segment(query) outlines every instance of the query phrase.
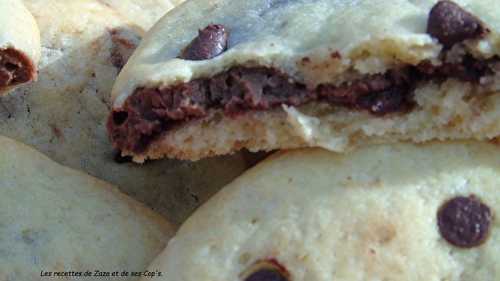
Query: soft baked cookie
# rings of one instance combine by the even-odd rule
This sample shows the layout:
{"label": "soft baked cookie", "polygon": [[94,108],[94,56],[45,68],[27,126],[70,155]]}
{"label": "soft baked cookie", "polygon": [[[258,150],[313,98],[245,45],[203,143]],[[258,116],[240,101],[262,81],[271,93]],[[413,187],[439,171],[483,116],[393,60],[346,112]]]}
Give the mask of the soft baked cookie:
{"label": "soft baked cookie", "polygon": [[226,187],[189,218],[170,242],[165,250],[149,268],[162,271],[165,276],[156,280],[281,281],[417,281],[422,280],[445,281],[500,281],[500,168],[499,147],[490,143],[431,143],[423,145],[403,144],[371,146],[345,154],[339,154],[320,149],[301,150],[279,153],[255,167]]}
{"label": "soft baked cookie", "polygon": [[34,147],[62,165],[77,169],[118,186],[122,191],[147,204],[176,224],[181,222],[203,201],[246,169],[245,159],[239,156],[210,159],[195,164],[172,161],[149,162],[146,168],[135,165],[127,158],[118,157],[114,152],[106,132],[106,122],[110,107],[110,91],[116,76],[140,41],[142,32],[133,19],[128,19],[97,0],[24,0],[24,3],[36,19],[41,31],[42,50],[38,79],[35,83],[22,85],[0,100],[0,134],[13,138]]}
{"label": "soft baked cookie", "polygon": [[341,1],[219,0],[213,1],[193,0],[171,11],[150,31],[118,78],[113,90],[113,109],[108,122],[108,131],[114,146],[140,162],[148,158],[170,157],[195,160],[207,156],[229,153],[242,148],[253,150],[317,146],[336,151],[344,151],[361,144],[407,140],[419,142],[432,139],[492,138],[500,134],[499,109],[499,91],[500,17],[496,0],[462,0],[457,2],[428,0],[417,1],[401,0],[394,1],[378,0]]}
{"label": "soft baked cookie", "polygon": [[[4,137],[0,138],[0,281],[27,281],[59,279],[64,280],[110,280],[94,274],[96,270],[107,272],[126,271],[142,272],[164,246],[173,233],[173,227],[159,216],[137,202],[119,192],[116,187],[80,172],[61,166],[35,150],[25,145]],[[93,276],[72,275],[72,272],[85,272],[90,270]],[[138,280],[136,276],[113,278],[119,280]],[[57,276],[56,271],[66,275]]]}
{"label": "soft baked cookie", "polygon": [[0,0],[0,95],[5,94],[14,87],[20,84],[35,80],[37,76],[37,65],[40,58],[41,49],[40,40],[40,33],[36,22],[32,15],[23,4],[21,0]]}

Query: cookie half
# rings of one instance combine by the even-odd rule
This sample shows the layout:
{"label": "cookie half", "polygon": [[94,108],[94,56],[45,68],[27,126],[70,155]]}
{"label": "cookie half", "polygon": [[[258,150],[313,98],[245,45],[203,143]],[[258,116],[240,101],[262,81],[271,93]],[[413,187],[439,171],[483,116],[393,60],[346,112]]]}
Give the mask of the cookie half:
{"label": "cookie half", "polygon": [[492,138],[500,134],[499,109],[499,93],[500,13],[495,12],[496,1],[381,1],[364,0],[356,1],[235,1],[223,0],[211,1],[195,0],[180,6],[166,16],[151,30],[116,81],[113,91],[114,106],[108,121],[108,132],[115,147],[140,162],[148,158],[170,157],[195,160],[207,156],[230,153],[244,147],[252,151],[317,146],[336,151],[344,151],[361,144],[407,140],[419,142],[432,139]]}
{"label": "cookie half", "polygon": [[371,146],[346,154],[339,154],[320,149],[299,150],[275,154],[227,186],[189,218],[149,269],[164,271],[165,276],[157,280],[220,280],[245,281],[268,280],[278,281],[333,280],[351,281],[374,280],[432,280],[465,281],[470,280],[493,281],[500,279],[500,225],[498,216],[500,211],[500,163],[498,146],[484,143],[432,143],[421,145],[404,144]]}
{"label": "cookie half", "polygon": [[40,33],[36,22],[32,15],[20,0],[0,0],[0,95],[6,93],[15,86],[37,79],[37,67],[40,57],[41,50],[40,37]]}

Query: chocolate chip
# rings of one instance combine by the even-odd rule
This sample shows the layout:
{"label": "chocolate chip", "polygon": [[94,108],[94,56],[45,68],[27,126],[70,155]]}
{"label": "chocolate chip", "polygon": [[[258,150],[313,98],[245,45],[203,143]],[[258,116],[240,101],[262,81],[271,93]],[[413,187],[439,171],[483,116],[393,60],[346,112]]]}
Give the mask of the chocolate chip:
{"label": "chocolate chip", "polygon": [[269,259],[271,260],[260,261],[254,264],[250,269],[250,273],[245,275],[244,281],[289,281],[289,274],[284,267],[280,264],[274,259]]}
{"label": "chocolate chip", "polygon": [[224,52],[227,48],[228,37],[228,33],[223,25],[215,24],[206,26],[203,30],[199,30],[198,36],[184,49],[179,57],[180,58],[188,60],[204,60],[213,58],[219,55]]}
{"label": "chocolate chip", "polygon": [[437,38],[439,42],[448,48],[467,39],[472,39],[479,38],[485,35],[488,30],[484,27],[482,22],[472,14],[466,11],[458,5],[451,1],[444,0],[439,2],[430,10],[427,26],[427,33],[433,37]]}
{"label": "chocolate chip", "polygon": [[287,281],[288,279],[279,271],[272,269],[262,269],[250,274],[247,278],[246,276],[245,281]]}
{"label": "chocolate chip", "polygon": [[449,200],[442,205],[437,214],[439,230],[442,237],[452,245],[463,248],[469,248],[478,246],[485,242],[489,232],[492,216],[490,208],[473,195],[466,197],[459,196]]}

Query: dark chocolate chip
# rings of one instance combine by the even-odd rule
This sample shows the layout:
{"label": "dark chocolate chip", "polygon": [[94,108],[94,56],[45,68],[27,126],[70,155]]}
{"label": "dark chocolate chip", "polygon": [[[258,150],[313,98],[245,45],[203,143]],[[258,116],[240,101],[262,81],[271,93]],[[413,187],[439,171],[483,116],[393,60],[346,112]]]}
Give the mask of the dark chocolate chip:
{"label": "dark chocolate chip", "polygon": [[132,158],[131,156],[122,156],[121,151],[115,149],[113,159],[116,163],[121,164],[127,163],[131,163],[133,159]]}
{"label": "dark chocolate chip", "polygon": [[289,280],[290,275],[286,268],[282,265],[275,259],[269,259],[265,260],[258,261],[251,266],[244,278],[244,281],[285,281]]}
{"label": "dark chocolate chip", "polygon": [[219,55],[224,52],[227,48],[228,37],[228,33],[223,25],[215,24],[206,26],[203,30],[199,30],[198,36],[184,49],[179,57],[180,58],[188,60],[204,60],[213,58]]}
{"label": "dark chocolate chip", "polygon": [[466,11],[458,5],[451,1],[444,0],[439,2],[430,10],[427,26],[427,33],[433,37],[437,38],[439,42],[448,48],[467,39],[475,39],[484,36],[487,32],[487,28],[485,28],[480,20],[472,14]]}
{"label": "dark chocolate chip", "polygon": [[476,197],[472,195],[468,197],[459,196],[449,200],[442,205],[437,214],[439,230],[442,237],[452,245],[463,248],[469,248],[478,246],[485,242],[489,232],[492,216],[490,208]]}
{"label": "dark chocolate chip", "polygon": [[273,269],[269,268],[266,268],[255,271],[244,279],[246,281],[288,281],[287,277],[285,276],[278,270]]}

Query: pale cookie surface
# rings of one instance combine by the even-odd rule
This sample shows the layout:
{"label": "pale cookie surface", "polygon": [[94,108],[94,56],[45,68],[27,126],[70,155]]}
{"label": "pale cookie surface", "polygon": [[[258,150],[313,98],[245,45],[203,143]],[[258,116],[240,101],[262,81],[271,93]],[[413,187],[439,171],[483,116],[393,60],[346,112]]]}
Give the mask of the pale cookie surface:
{"label": "pale cookie surface", "polygon": [[335,151],[345,151],[362,144],[409,140],[417,142],[434,139],[488,139],[500,135],[498,94],[500,87],[500,18],[494,1],[407,1],[360,0],[356,1],[280,1],[276,0],[234,1],[223,0],[211,1],[193,0],[180,6],[169,13],[152,28],[117,79],[112,91],[113,111],[108,120],[108,131],[114,146],[137,161],[166,157],[195,160],[209,156],[231,153],[242,148],[253,150],[318,146]]}
{"label": "pale cookie surface", "polygon": [[40,34],[36,21],[21,0],[0,0],[0,95],[6,93],[19,84],[27,82],[36,79],[37,73],[37,65],[39,61],[41,53]]}
{"label": "pale cookie surface", "polygon": [[183,0],[143,0],[139,1],[133,0],[98,0],[101,2],[115,10],[126,18],[132,21],[146,31],[150,29],[154,24],[159,19],[166,13],[176,6],[185,1]]}
{"label": "pale cookie surface", "polygon": [[[54,276],[55,272],[84,272],[88,270],[95,274],[95,270],[108,272],[123,271],[143,271],[172,235],[174,230],[170,224],[142,205],[119,192],[116,187],[80,172],[59,165],[32,148],[4,137],[0,137],[0,191],[2,195],[0,199],[0,281],[28,281],[63,278],[67,280],[107,280],[97,276]],[[118,280],[137,280],[138,277],[128,276]],[[50,272],[51,276],[42,277],[42,272]]]}
{"label": "pale cookie surface", "polygon": [[197,205],[246,169],[245,160],[240,156],[212,159],[194,164],[175,161],[165,161],[150,163],[145,166],[134,165],[125,159],[117,159],[106,133],[105,125],[110,106],[109,98],[112,85],[118,73],[140,41],[142,32],[134,19],[128,19],[99,1],[77,0],[66,1],[54,0],[24,0],[25,4],[35,17],[41,30],[42,52],[38,81],[18,87],[13,93],[0,99],[0,133],[34,147],[62,165],[83,171],[118,186],[122,191],[153,208],[171,221],[178,223],[184,220]]}
{"label": "pale cookie surface", "polygon": [[[472,143],[450,142],[421,145],[399,144],[391,146],[371,146],[343,155],[318,149],[290,151],[274,155],[227,186],[186,221],[164,251],[149,268],[162,270],[166,275],[158,280],[194,280],[209,281],[262,280],[369,281],[384,280],[388,281],[427,280],[467,281],[471,280],[494,281],[500,279],[500,222],[498,217],[500,210],[500,163],[498,146],[484,143]],[[448,241],[454,241],[450,229],[465,241],[466,247],[458,247]],[[462,202],[468,202],[470,208],[454,208]],[[438,211],[440,222],[443,226],[438,226]],[[465,225],[462,229],[454,227]]]}
{"label": "pale cookie surface", "polygon": [[[340,75],[351,67],[362,73],[381,72],[398,62],[416,63],[426,59],[436,59],[442,46],[425,31],[429,12],[437,0],[416,1],[406,0],[389,1],[383,0],[325,0],[311,1],[295,0],[291,1],[271,0],[238,1],[224,0],[209,1],[195,0],[185,4],[162,19],[149,33],[119,78],[112,94],[117,107],[138,87],[164,85],[187,81],[227,70],[230,66],[246,64],[252,65],[275,66],[291,74],[295,78],[315,85],[320,83],[345,78]],[[176,58],[196,35],[198,31],[211,24],[224,24],[230,33],[229,49],[219,57],[204,61],[190,61]],[[481,43],[471,47],[481,56],[489,57],[500,52],[500,18],[495,0],[462,0],[456,2],[485,22],[491,32]],[[301,60],[308,56],[313,63],[304,66]],[[332,53],[339,53],[341,58],[329,57]]]}

